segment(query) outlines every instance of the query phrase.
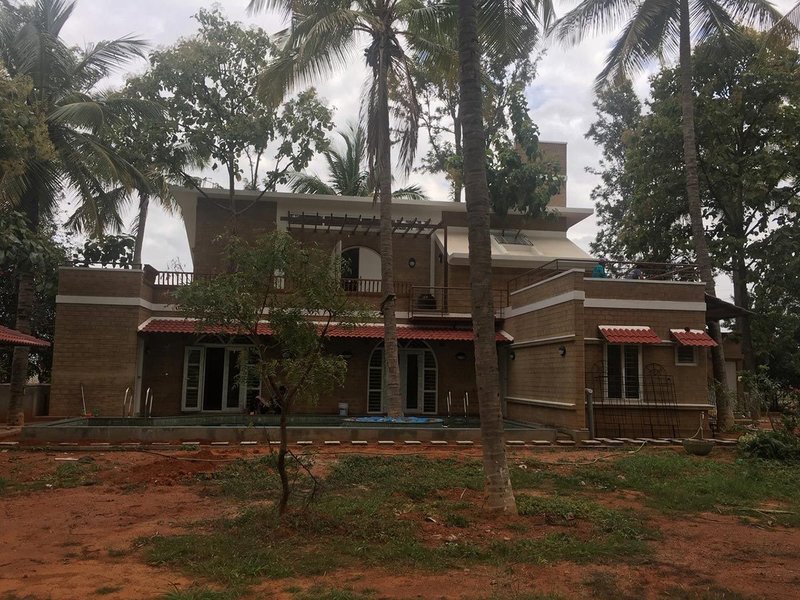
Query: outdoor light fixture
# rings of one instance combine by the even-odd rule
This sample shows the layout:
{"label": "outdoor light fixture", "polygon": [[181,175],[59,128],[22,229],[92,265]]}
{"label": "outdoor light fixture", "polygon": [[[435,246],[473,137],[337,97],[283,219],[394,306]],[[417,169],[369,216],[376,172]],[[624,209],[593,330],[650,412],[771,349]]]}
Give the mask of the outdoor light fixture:
{"label": "outdoor light fixture", "polygon": [[515,360],[516,356],[514,350],[510,351],[508,355],[510,360]]}
{"label": "outdoor light fixture", "polygon": [[348,360],[352,359],[353,355],[352,351],[346,350],[339,355],[346,360]]}
{"label": "outdoor light fixture", "polygon": [[563,357],[566,355],[566,347],[562,345],[563,346],[559,346],[558,351],[560,356]]}
{"label": "outdoor light fixture", "polygon": [[443,254],[441,253],[438,254],[438,259],[439,263],[442,263],[443,261]]}
{"label": "outdoor light fixture", "polygon": [[461,361],[466,359],[466,354],[463,352],[458,352],[456,355],[456,359]]}
{"label": "outdoor light fixture", "polygon": [[413,269],[416,265],[416,259],[412,257],[413,258],[409,258],[408,262],[408,266]]}

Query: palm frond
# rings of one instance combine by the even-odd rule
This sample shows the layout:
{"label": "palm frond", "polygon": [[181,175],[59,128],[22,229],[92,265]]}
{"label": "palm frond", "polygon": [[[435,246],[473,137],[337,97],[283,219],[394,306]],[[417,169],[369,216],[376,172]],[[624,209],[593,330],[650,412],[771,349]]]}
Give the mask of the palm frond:
{"label": "palm frond", "polygon": [[317,194],[328,195],[337,195],[337,191],[323,181],[318,176],[304,173],[297,172],[289,175],[289,186],[293,193]]}
{"label": "palm frond", "polygon": [[414,184],[400,188],[393,191],[392,196],[397,199],[427,201],[429,198],[420,185]]}
{"label": "palm frond", "polygon": [[639,0],[584,0],[583,2],[555,22],[552,27],[551,34],[557,40],[568,45],[577,45],[588,36],[599,34],[614,29],[629,18],[639,4]]}
{"label": "palm frond", "polygon": [[486,49],[492,55],[509,57],[529,53],[538,39],[547,29],[553,14],[552,0],[541,0],[534,2],[523,0],[478,0],[478,19],[479,33]]}
{"label": "palm frond", "polygon": [[145,41],[130,35],[113,40],[108,40],[99,42],[86,48],[75,67],[73,75],[78,82],[87,89],[92,87],[98,82],[118,69],[125,63],[136,58],[145,58],[147,45]]}
{"label": "palm frond", "polygon": [[675,52],[678,40],[679,16],[679,4],[660,0],[644,0],[639,8],[625,27],[609,53],[604,69],[597,78],[596,89],[608,80],[623,76],[629,77],[645,68],[651,60],[662,57],[666,54]]}

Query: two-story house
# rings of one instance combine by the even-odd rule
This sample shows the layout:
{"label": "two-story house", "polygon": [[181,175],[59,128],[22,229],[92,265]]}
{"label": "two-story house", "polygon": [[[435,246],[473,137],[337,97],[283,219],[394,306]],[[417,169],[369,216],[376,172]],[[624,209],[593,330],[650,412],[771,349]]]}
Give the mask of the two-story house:
{"label": "two-story house", "polygon": [[[587,389],[593,390],[593,416],[599,435],[674,437],[693,433],[708,406],[706,353],[703,347],[713,343],[705,333],[706,305],[703,286],[690,265],[607,265],[605,277],[598,277],[597,262],[567,238],[568,229],[591,215],[591,209],[567,207],[566,187],[550,201],[551,214],[538,220],[515,215],[492,219],[493,280],[504,415],[511,420],[577,430],[588,426]],[[146,265],[138,269],[63,268],[60,273],[50,414],[77,415],[87,411],[109,416],[120,415],[126,388],[132,392],[139,412],[146,396],[153,397],[152,416],[245,412],[259,385],[240,385],[236,376],[241,347],[209,331],[199,335],[194,322],[183,317],[173,303],[172,292],[198,274],[209,277],[226,267],[219,237],[229,219],[224,191],[179,189],[174,192],[181,208],[193,260],[193,272],[160,272]],[[461,408],[465,396],[476,397],[470,309],[466,211],[464,203],[407,200],[393,202],[394,267],[404,413],[411,415],[444,415],[453,404]],[[383,299],[380,276],[378,206],[369,198],[241,191],[235,198],[241,208],[249,207],[237,224],[237,234],[248,239],[274,229],[284,230],[305,243],[316,243],[348,259],[342,282],[347,291],[373,302],[377,309]],[[338,334],[329,348],[348,359],[345,385],[315,406],[298,409],[334,416],[345,403],[350,416],[385,413],[382,325],[376,310],[375,321]],[[547,149],[566,167],[566,145],[552,143]],[[468,411],[477,415],[474,399]]]}

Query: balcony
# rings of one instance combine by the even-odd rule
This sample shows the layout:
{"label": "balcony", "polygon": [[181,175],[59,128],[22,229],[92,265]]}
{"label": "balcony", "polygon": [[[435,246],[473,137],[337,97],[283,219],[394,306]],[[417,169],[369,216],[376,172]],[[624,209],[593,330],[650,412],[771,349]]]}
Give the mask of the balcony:
{"label": "balcony", "polygon": [[[410,291],[409,315],[410,319],[457,319],[468,320],[472,319],[471,296],[471,288],[466,287],[422,286],[411,286]],[[502,319],[508,302],[508,295],[506,289],[494,289],[493,294],[493,302],[496,319]]]}
{"label": "balcony", "polygon": [[[700,278],[697,265],[690,263],[669,263],[647,262],[617,261],[605,261],[605,279],[612,280],[628,280],[672,282],[699,282]],[[573,270],[584,271],[584,277],[592,278],[595,267],[599,264],[599,260],[556,259],[508,281],[506,290],[509,294],[540,282],[562,273]]]}

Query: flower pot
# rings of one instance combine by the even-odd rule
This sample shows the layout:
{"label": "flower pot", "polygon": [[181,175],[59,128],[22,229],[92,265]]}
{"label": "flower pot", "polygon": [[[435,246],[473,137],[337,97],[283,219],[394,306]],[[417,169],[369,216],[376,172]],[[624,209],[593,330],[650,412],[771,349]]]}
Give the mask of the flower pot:
{"label": "flower pot", "polygon": [[714,446],[714,441],[707,439],[687,438],[689,439],[684,439],[682,443],[685,450],[688,454],[699,456],[705,456],[711,453]]}

